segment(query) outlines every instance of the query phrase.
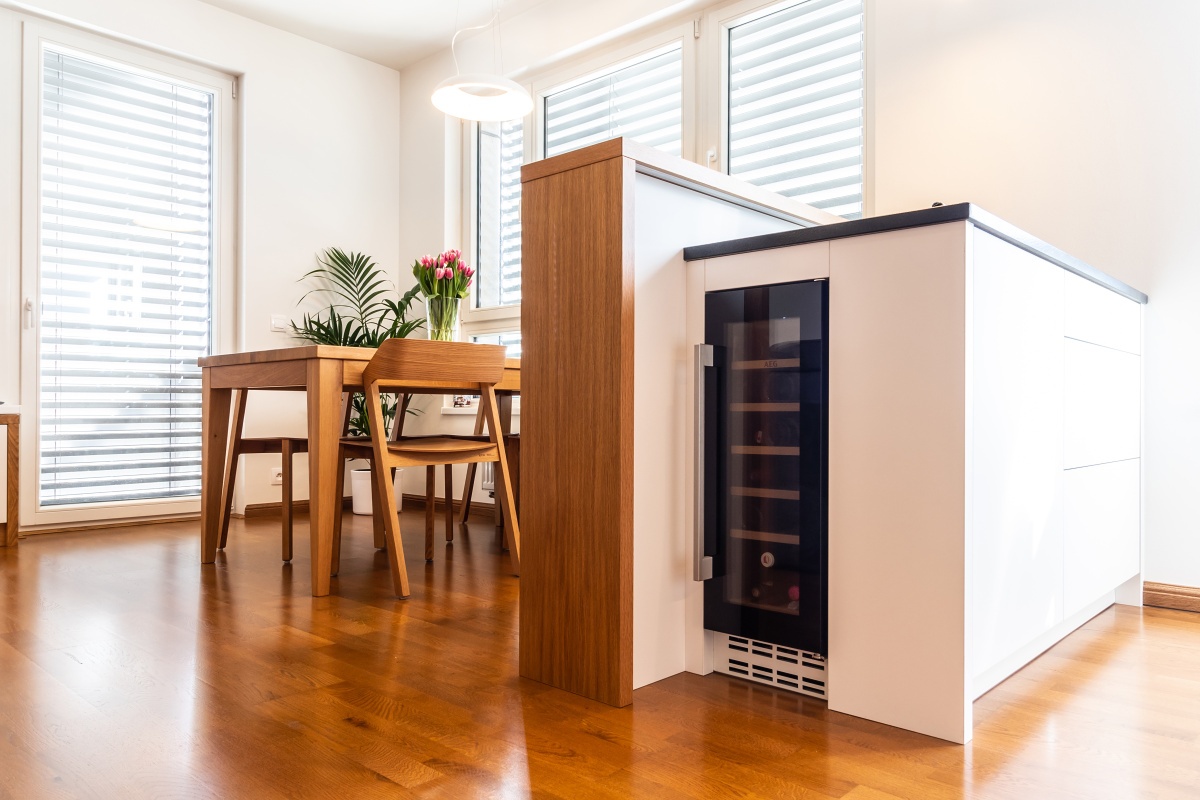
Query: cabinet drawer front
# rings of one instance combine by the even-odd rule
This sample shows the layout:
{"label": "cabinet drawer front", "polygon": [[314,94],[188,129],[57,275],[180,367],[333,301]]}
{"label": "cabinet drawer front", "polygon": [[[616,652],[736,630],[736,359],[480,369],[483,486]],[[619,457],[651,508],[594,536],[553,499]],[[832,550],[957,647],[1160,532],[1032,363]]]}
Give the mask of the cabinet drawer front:
{"label": "cabinet drawer front", "polygon": [[1140,356],[1067,338],[1065,345],[1065,427],[1064,466],[1069,469],[1140,457]]}
{"label": "cabinet drawer front", "polygon": [[829,277],[830,242],[817,242],[811,244],[773,249],[709,259],[705,263],[705,291],[710,292],[738,288],[768,285]]}
{"label": "cabinet drawer front", "polygon": [[1141,305],[1075,274],[1066,273],[1065,325],[1065,335],[1071,338],[1137,354],[1141,354]]}
{"label": "cabinet drawer front", "polygon": [[1140,458],[1128,461],[1066,470],[1064,487],[1065,517],[1065,573],[1064,611],[1068,617],[1138,573],[1140,569]]}

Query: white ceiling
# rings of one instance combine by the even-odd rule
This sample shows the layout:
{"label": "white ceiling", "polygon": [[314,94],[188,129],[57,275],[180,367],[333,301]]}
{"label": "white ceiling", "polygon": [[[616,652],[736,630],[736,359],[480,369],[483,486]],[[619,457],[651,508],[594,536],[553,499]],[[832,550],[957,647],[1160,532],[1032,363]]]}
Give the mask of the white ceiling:
{"label": "white ceiling", "polygon": [[[342,0],[338,3],[327,0],[203,0],[209,4],[396,69],[400,69],[448,46],[456,29],[487,23],[494,13],[493,0]],[[545,0],[501,0],[501,19],[505,20],[543,2]]]}

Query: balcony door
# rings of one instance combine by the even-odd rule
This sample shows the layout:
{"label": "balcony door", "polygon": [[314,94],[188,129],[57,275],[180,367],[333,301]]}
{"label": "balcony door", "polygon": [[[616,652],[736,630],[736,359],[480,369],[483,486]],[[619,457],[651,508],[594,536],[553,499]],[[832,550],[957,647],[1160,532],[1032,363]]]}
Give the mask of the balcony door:
{"label": "balcony door", "polygon": [[232,164],[232,109],[233,79],[67,30],[31,25],[26,35],[25,138],[22,400],[28,433],[24,469],[27,503],[22,519],[35,526],[148,516],[169,516],[197,511],[200,486],[200,373],[195,360],[212,352],[221,333],[222,274],[231,268],[232,217],[221,188]]}

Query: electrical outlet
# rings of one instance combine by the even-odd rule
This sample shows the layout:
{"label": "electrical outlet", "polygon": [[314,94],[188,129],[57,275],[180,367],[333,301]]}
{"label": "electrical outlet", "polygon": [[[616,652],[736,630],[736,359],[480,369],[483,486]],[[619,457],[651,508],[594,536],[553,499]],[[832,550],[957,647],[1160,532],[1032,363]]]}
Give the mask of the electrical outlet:
{"label": "electrical outlet", "polygon": [[271,485],[282,485],[283,479],[282,470],[282,466],[272,468],[271,475]]}

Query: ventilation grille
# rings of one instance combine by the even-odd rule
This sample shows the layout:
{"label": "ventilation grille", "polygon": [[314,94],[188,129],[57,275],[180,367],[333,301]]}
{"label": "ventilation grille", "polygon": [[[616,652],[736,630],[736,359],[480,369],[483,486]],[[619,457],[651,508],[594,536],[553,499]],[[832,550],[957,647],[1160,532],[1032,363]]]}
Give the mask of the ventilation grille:
{"label": "ventilation grille", "polygon": [[714,668],[718,672],[826,700],[827,663],[823,655],[722,633],[714,633]]}

